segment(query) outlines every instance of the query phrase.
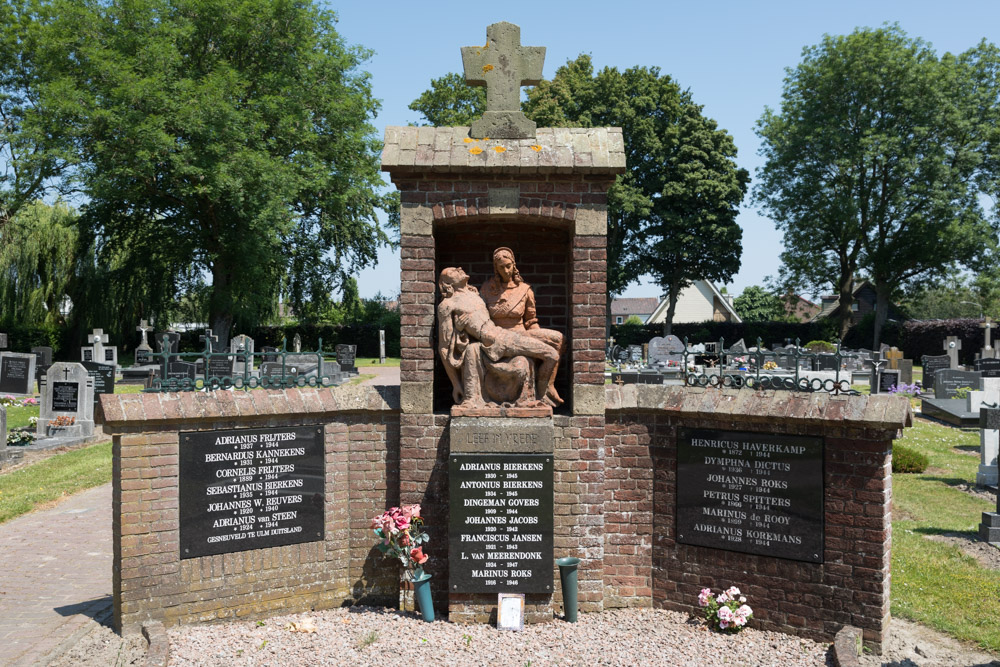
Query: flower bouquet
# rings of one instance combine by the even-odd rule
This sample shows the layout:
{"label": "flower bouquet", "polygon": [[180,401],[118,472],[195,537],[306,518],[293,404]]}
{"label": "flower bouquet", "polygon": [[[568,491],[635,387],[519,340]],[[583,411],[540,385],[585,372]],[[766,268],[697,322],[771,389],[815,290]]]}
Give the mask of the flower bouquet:
{"label": "flower bouquet", "polygon": [[398,559],[404,567],[404,581],[412,581],[416,570],[428,560],[428,556],[424,554],[422,545],[429,540],[428,534],[423,530],[424,522],[420,514],[420,504],[401,507],[393,507],[372,519],[372,527],[380,542],[375,546],[385,557]]}
{"label": "flower bouquet", "polygon": [[703,589],[698,597],[699,606],[705,608],[706,619],[712,629],[733,634],[738,633],[752,617],[753,611],[746,603],[746,597],[734,586],[714,597],[710,588]]}

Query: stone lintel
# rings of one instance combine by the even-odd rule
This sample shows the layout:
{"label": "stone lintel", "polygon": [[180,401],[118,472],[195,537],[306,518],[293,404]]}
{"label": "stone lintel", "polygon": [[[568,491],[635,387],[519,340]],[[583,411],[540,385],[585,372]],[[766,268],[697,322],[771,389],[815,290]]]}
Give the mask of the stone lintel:
{"label": "stone lintel", "polygon": [[450,422],[450,453],[495,453],[499,454],[518,453],[546,454],[554,452],[553,421],[551,417],[543,418],[497,418],[475,417],[453,417]]}

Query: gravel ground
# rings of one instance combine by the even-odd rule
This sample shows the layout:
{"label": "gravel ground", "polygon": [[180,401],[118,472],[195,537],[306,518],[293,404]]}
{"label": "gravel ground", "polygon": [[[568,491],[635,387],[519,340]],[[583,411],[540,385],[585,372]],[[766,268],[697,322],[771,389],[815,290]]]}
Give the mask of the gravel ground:
{"label": "gravel ground", "polygon": [[261,623],[247,622],[169,629],[171,666],[194,665],[377,665],[398,664],[418,660],[427,664],[538,667],[546,665],[619,665],[633,667],[643,665],[700,666],[712,663],[787,667],[833,665],[831,646],[785,635],[748,628],[736,636],[708,632],[703,621],[693,620],[683,613],[646,609],[608,611],[598,615],[582,613],[576,625],[560,621],[528,627],[521,633],[501,632],[486,625],[462,625],[439,621],[429,624],[396,610],[362,607],[271,618]]}

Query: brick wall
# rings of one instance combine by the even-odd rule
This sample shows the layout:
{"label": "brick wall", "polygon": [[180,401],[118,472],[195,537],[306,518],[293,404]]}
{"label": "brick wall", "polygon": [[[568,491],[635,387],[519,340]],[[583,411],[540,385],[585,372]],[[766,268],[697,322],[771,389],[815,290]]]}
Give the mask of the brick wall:
{"label": "brick wall", "polygon": [[[380,558],[371,535],[370,518],[398,501],[399,457],[399,408],[396,388],[351,387],[307,388],[272,391],[101,395],[101,415],[105,433],[113,436],[114,609],[116,626],[124,633],[137,632],[143,620],[156,619],[167,625],[261,617],[360,602],[391,605],[398,599],[398,566]],[[325,459],[325,536],[323,541],[180,560],[179,548],[178,455],[180,431],[290,426],[320,423],[324,429]]]}
{"label": "brick wall", "polygon": [[[698,613],[697,596],[701,588],[723,589],[735,584],[749,597],[756,626],[829,642],[845,623],[863,628],[865,642],[880,651],[889,621],[891,522],[891,443],[912,420],[908,400],[887,395],[855,397],[631,385],[609,388],[606,430],[605,527],[605,606],[646,606],[651,600],[654,606]],[[680,544],[675,541],[676,447],[677,431],[681,427],[824,436],[825,541],[822,565]]]}

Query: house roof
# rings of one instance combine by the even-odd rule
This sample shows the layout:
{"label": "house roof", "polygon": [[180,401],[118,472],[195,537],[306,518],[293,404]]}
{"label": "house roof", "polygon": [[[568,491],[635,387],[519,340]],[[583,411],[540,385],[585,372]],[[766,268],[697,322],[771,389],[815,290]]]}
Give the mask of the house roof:
{"label": "house roof", "polygon": [[[727,297],[721,293],[711,281],[705,280],[693,280],[692,287],[699,283],[703,283],[708,287],[714,298],[730,315],[732,322],[739,323],[743,321],[735,310]],[[669,306],[668,298],[664,296],[648,318],[646,323],[655,322],[658,318],[665,319],[665,313]]]}
{"label": "house roof", "polygon": [[611,316],[647,315],[653,312],[658,306],[660,299],[654,298],[617,298],[612,301],[611,308]]}

